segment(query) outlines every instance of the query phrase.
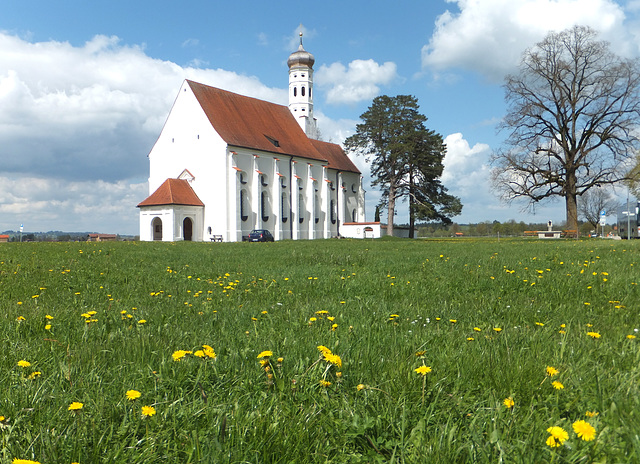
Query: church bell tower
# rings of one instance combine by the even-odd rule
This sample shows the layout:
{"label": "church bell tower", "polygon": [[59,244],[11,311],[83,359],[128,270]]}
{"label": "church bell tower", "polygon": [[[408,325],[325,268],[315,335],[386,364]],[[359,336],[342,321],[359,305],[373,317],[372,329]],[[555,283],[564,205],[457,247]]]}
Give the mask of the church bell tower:
{"label": "church bell tower", "polygon": [[304,50],[302,39],[302,32],[300,32],[300,44],[297,51],[291,54],[288,59],[289,75],[289,109],[309,138],[318,139],[318,134],[316,120],[313,114],[313,66],[315,59],[312,54]]}

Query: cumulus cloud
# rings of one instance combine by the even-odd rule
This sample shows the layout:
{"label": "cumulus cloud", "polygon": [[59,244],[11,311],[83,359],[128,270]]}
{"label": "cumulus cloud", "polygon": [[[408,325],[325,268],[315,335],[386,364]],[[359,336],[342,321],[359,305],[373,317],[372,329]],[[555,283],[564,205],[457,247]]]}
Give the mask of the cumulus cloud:
{"label": "cumulus cloud", "polygon": [[369,100],[378,95],[380,91],[380,86],[390,84],[397,76],[397,65],[391,61],[380,64],[369,58],[369,60],[354,60],[346,66],[338,62],[321,66],[316,73],[316,85],[327,90],[327,103],[334,104],[353,104],[365,100]]}
{"label": "cumulus cloud", "polygon": [[457,4],[459,11],[455,12],[447,11],[437,18],[435,30],[429,42],[422,49],[422,61],[423,67],[437,74],[453,69],[476,71],[492,81],[500,81],[506,73],[513,71],[519,62],[523,51],[543,39],[550,29],[559,31],[575,25],[587,25],[599,31],[603,39],[610,41],[618,54],[630,55],[637,52],[637,44],[633,46],[632,33],[624,26],[625,14],[623,8],[612,0],[448,0]]}
{"label": "cumulus cloud", "polygon": [[[42,183],[56,187],[54,191],[69,190],[71,185],[85,185],[89,191],[101,181],[105,187],[100,198],[107,198],[128,211],[147,194],[133,198],[127,197],[119,186],[125,180],[136,183],[146,180],[149,170],[147,155],[159,133],[183,79],[190,79],[249,96],[282,103],[287,101],[287,90],[266,87],[257,78],[219,69],[203,69],[179,66],[175,63],[149,58],[141,47],[121,45],[117,37],[97,36],[77,48],[66,42],[51,41],[34,43],[0,31],[0,175],[4,194],[0,195],[0,229],[13,228],[16,219],[8,215],[20,213],[21,204],[44,205],[41,218],[56,204],[35,200],[33,186]],[[76,194],[73,201],[89,210],[100,207],[105,210],[98,197]],[[13,198],[7,195],[22,185],[30,186],[23,195]],[[9,189],[5,179],[25,179]],[[127,220],[131,223],[137,222],[135,207]],[[61,213],[60,217],[68,225],[70,216]],[[122,195],[106,194],[109,189]],[[64,202],[57,205],[64,211]]]}
{"label": "cumulus cloud", "polygon": [[[0,213],[2,230],[17,230],[20,224],[24,224],[26,231],[46,231],[54,229],[72,231],[116,232],[130,234],[137,234],[137,221],[124,221],[118,224],[121,218],[136,219],[138,212],[134,206],[148,195],[148,187],[146,182],[135,183],[123,180],[115,182],[95,181],[67,181],[49,178],[29,177],[14,178],[0,176]],[[114,223],[118,225],[118,229],[114,231]]]}

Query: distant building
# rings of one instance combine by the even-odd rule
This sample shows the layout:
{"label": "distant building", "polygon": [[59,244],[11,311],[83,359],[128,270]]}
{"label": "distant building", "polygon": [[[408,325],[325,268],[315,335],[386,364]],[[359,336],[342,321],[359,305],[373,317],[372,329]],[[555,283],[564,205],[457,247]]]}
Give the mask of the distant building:
{"label": "distant building", "polygon": [[92,234],[88,234],[87,241],[101,242],[102,241],[116,241],[117,239],[117,235],[113,234],[104,234],[90,233]]}
{"label": "distant building", "polygon": [[2,234],[4,235],[0,235],[0,243],[4,243],[9,241],[10,236],[8,235]]}
{"label": "distant building", "polygon": [[348,238],[381,238],[381,227],[380,222],[345,222],[340,229],[341,237]]}
{"label": "distant building", "polygon": [[364,194],[360,172],[339,145],[316,140],[318,131],[313,113],[313,55],[304,50],[301,37],[299,49],[289,56],[289,107],[240,95],[188,80],[184,81],[160,135],[150,153],[149,197],[140,203],[140,240],[240,241],[253,229],[269,229],[276,240],[328,238],[341,235],[343,223],[364,221]]}

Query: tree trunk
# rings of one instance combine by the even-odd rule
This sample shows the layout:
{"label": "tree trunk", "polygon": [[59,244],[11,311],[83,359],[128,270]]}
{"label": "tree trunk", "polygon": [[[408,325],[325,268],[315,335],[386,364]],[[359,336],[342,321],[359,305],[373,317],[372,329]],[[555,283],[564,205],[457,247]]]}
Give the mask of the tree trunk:
{"label": "tree trunk", "polygon": [[576,191],[576,181],[575,172],[568,170],[567,174],[565,198],[566,202],[566,226],[568,230],[578,230],[577,198]]}
{"label": "tree trunk", "polygon": [[409,238],[414,238],[415,211],[414,204],[414,193],[413,172],[413,168],[412,168],[409,175],[409,193],[408,197],[409,201],[408,200],[409,206]]}
{"label": "tree trunk", "polygon": [[393,224],[395,212],[396,190],[393,182],[391,182],[388,195],[388,207],[387,230],[387,235],[393,236]]}

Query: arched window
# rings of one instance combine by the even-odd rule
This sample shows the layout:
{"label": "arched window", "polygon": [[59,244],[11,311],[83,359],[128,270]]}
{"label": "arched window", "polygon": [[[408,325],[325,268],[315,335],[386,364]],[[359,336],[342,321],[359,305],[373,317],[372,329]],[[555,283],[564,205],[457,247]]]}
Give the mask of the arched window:
{"label": "arched window", "polygon": [[335,204],[335,200],[332,199],[330,202],[330,215],[331,223],[334,224],[336,223],[336,217]]}
{"label": "arched window", "polygon": [[268,200],[269,202],[268,194],[266,191],[262,191],[261,194],[261,211],[262,221],[266,223],[269,219],[269,207]]}
{"label": "arched window", "polygon": [[244,185],[245,184],[247,183],[247,179],[246,175],[247,174],[242,171],[239,171],[238,174],[238,179],[239,183]]}
{"label": "arched window", "polygon": [[314,200],[315,198],[314,205],[314,219],[316,224],[318,224],[320,219],[320,202],[319,195],[316,194]]}
{"label": "arched window", "polygon": [[293,96],[296,97],[297,95],[297,89],[295,86],[293,89]]}
{"label": "arched window", "polygon": [[299,194],[298,201],[298,212],[299,222],[301,225],[304,221],[305,211],[304,200],[304,196],[301,194]]}
{"label": "arched window", "polygon": [[305,97],[303,96],[305,96],[305,88],[303,85],[301,88],[301,96]]}
{"label": "arched window", "polygon": [[242,189],[240,192],[240,216],[242,221],[247,221],[248,219],[248,212],[246,203],[247,201],[247,193],[246,189]]}
{"label": "arched window", "polygon": [[352,211],[352,222],[356,222],[357,217],[356,213],[356,209],[354,208]]}
{"label": "arched window", "polygon": [[288,218],[289,209],[288,198],[287,194],[284,191],[281,195],[281,205],[280,214],[282,222],[285,223],[287,222]]}

